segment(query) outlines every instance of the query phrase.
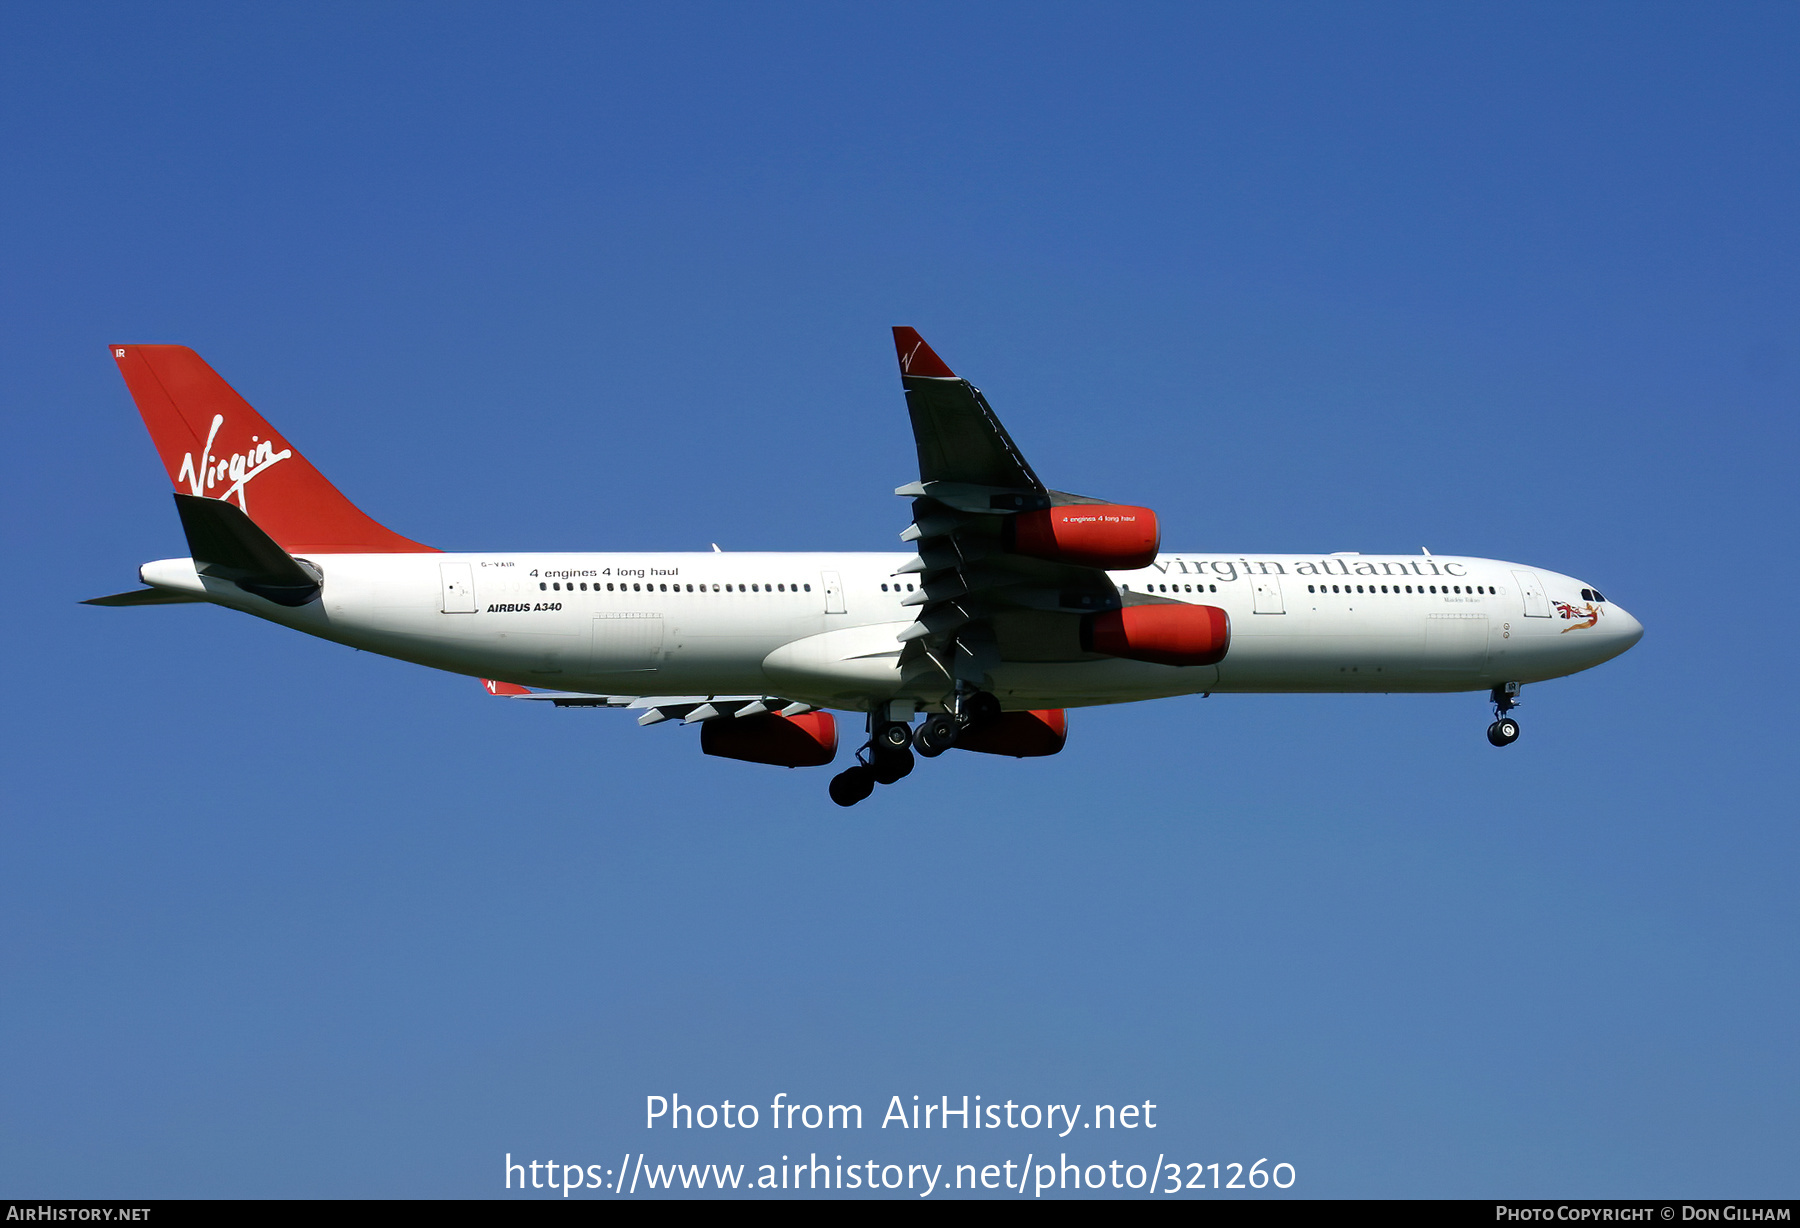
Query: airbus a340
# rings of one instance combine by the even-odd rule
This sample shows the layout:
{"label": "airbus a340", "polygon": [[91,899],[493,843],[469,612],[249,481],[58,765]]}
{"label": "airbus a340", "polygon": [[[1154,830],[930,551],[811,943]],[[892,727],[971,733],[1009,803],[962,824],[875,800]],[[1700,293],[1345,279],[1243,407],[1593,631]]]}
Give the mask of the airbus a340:
{"label": "airbus a340", "polygon": [[1639,622],[1583,580],[1522,564],[1452,555],[1166,553],[1153,511],[1050,489],[1041,481],[979,391],[952,371],[910,327],[893,330],[918,456],[918,478],[895,491],[912,505],[903,551],[856,553],[443,552],[395,534],[360,511],[188,347],[116,344],[111,350],[170,476],[190,555],[143,564],[143,588],[90,601],[108,607],[207,601],[355,648],[481,679],[491,694],[564,706],[633,709],[640,724],[698,724],[703,753],[793,768],[829,764],[839,751],[835,711],[861,713],[868,738],[829,790],[846,807],[951,748],[1019,757],[1055,754],[1065,746],[1067,708],[1216,692],[1488,692],[1495,712],[1489,742],[1513,743],[1520,686],[1589,669],[1625,651],[1643,635]]}

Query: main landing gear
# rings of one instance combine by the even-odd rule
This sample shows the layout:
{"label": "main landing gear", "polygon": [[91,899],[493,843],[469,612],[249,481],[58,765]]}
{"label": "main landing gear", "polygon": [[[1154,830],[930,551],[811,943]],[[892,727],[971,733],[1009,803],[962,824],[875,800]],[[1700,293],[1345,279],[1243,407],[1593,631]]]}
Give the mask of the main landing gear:
{"label": "main landing gear", "polygon": [[828,794],[838,805],[848,807],[870,797],[876,784],[893,784],[913,771],[916,755],[931,759],[952,748],[965,730],[980,728],[998,719],[1003,711],[997,698],[983,691],[959,691],[953,702],[954,712],[929,716],[915,728],[904,722],[885,719],[879,707],[870,714],[871,741],[857,753],[858,763],[832,778]]}
{"label": "main landing gear", "polygon": [[1000,702],[992,694],[980,691],[967,691],[956,694],[953,713],[932,716],[923,722],[912,735],[913,746],[917,753],[928,758],[935,757],[954,746],[963,731],[982,728],[998,719],[1002,713]]}
{"label": "main landing gear", "polygon": [[912,730],[907,723],[883,719],[871,713],[871,741],[857,753],[858,762],[833,778],[829,786],[829,796],[837,805],[849,807],[869,797],[877,784],[887,785],[895,783],[912,772],[915,765]]}
{"label": "main landing gear", "polygon": [[1509,682],[1492,688],[1491,697],[1497,719],[1488,727],[1487,738],[1494,747],[1510,746],[1519,737],[1520,729],[1519,723],[1507,714],[1517,706],[1521,683]]}

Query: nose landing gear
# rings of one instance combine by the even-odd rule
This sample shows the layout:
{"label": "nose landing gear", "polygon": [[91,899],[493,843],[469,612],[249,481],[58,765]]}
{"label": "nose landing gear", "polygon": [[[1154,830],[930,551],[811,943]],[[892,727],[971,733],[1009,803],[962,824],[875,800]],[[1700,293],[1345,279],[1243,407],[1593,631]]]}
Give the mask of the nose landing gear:
{"label": "nose landing gear", "polygon": [[1502,747],[1512,744],[1520,736],[1520,725],[1507,714],[1519,704],[1518,696],[1522,685],[1516,682],[1508,682],[1495,687],[1491,690],[1491,698],[1497,719],[1487,729],[1487,738],[1494,747]]}

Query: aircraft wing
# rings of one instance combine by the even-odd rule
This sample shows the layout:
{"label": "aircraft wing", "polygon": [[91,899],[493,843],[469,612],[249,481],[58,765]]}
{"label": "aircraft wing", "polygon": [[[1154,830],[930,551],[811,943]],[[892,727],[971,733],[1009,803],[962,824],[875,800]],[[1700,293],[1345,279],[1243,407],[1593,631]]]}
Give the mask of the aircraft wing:
{"label": "aircraft wing", "polygon": [[921,484],[946,483],[975,486],[998,492],[1043,496],[1046,490],[978,389],[955,375],[912,328],[896,327],[894,333],[903,384],[917,449]]}
{"label": "aircraft wing", "polygon": [[683,724],[694,724],[721,717],[747,717],[770,711],[789,717],[812,709],[810,705],[772,696],[651,696],[603,695],[581,692],[555,691],[534,691],[516,684],[482,679],[483,686],[491,695],[513,699],[548,702],[557,707],[613,708],[642,711],[637,723],[645,726],[679,718]]}
{"label": "aircraft wing", "polygon": [[901,664],[911,678],[924,671],[940,671],[946,680],[985,686],[985,675],[999,662],[1096,660],[1081,644],[1081,617],[1127,604],[1164,603],[1169,599],[1119,591],[1103,568],[1030,557],[1009,548],[1007,522],[1016,514],[1083,505],[1109,506],[1106,501],[1049,489],[1042,482],[978,389],[955,374],[912,328],[896,327],[893,332],[919,460],[920,480],[897,489],[895,494],[913,499],[913,522],[900,536],[917,545],[919,556],[900,570],[919,575],[919,589],[902,603],[919,607],[917,621],[903,632]]}

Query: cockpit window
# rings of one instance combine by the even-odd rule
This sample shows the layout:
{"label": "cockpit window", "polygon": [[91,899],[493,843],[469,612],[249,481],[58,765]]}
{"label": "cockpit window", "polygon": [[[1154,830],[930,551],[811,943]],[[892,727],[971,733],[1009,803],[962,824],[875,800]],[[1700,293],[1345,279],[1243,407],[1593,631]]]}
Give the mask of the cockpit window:
{"label": "cockpit window", "polygon": [[1604,603],[1606,599],[1598,590],[1593,590],[1584,588],[1580,590],[1582,599],[1598,603]]}

